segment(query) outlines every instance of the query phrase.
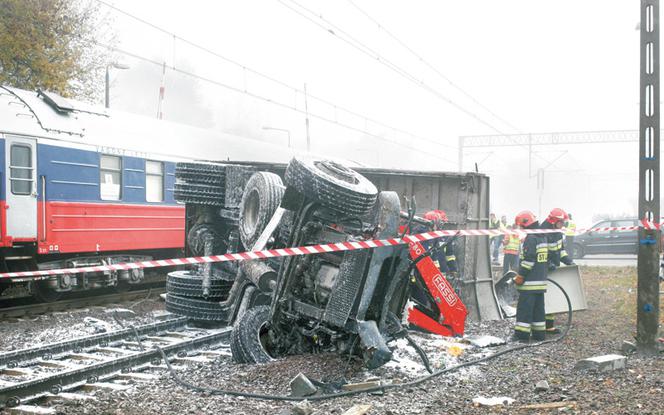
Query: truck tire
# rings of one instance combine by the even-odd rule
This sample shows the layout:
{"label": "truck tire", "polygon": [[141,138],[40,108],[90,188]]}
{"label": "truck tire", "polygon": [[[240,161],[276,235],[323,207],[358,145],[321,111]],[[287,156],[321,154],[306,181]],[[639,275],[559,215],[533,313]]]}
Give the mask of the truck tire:
{"label": "truck tire", "polygon": [[267,225],[279,206],[284,193],[285,188],[280,177],[275,174],[267,172],[256,172],[250,178],[245,187],[240,205],[239,228],[240,239],[245,248],[251,249]]}
{"label": "truck tire", "polygon": [[214,184],[223,187],[225,183],[225,178],[226,166],[222,165],[203,164],[195,163],[177,163],[175,174],[177,179],[190,183]]}
{"label": "truck tire", "polygon": [[270,311],[270,307],[266,305],[262,305],[248,309],[241,319],[237,320],[233,328],[233,332],[231,335],[231,352],[235,351],[233,358],[234,360],[252,364],[269,362],[273,359],[268,353],[265,348],[264,340],[267,335],[267,330]]}
{"label": "truck tire", "polygon": [[235,363],[242,364],[248,363],[247,358],[240,346],[240,341],[238,337],[239,330],[233,329],[231,333],[230,340],[230,346],[232,357],[232,359]]}
{"label": "truck tire", "polygon": [[223,309],[218,301],[208,301],[200,299],[178,296],[167,292],[166,299],[166,310],[172,313],[189,318],[194,321],[213,322],[217,322],[226,323],[228,318],[228,312]]}
{"label": "truck tire", "polygon": [[345,215],[362,216],[368,213],[373,207],[376,201],[378,190],[368,179],[351,169],[339,163],[328,160],[318,160],[299,158],[293,158],[286,169],[285,182],[307,197],[312,198],[329,208]]}
{"label": "truck tire", "polygon": [[[190,297],[204,299],[202,284],[203,280],[201,276],[194,275],[189,271],[175,271],[167,274],[167,293],[182,297]],[[215,278],[210,280],[211,284],[208,298],[218,301],[226,298],[232,286],[232,281]]]}

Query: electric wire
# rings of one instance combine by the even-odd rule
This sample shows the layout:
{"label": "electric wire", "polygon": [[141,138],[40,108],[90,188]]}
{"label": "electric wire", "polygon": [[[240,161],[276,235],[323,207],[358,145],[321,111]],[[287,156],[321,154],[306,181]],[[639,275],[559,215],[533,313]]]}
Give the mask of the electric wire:
{"label": "electric wire", "polygon": [[[482,118],[476,114],[460,105],[421,80],[420,80],[402,68],[388,60],[373,49],[363,43],[338,26],[326,19],[320,14],[306,7],[294,0],[277,0],[282,5],[356,49],[385,66],[413,83],[419,87],[424,89],[485,126],[512,140],[508,134]],[[303,12],[285,3],[285,1],[288,1],[329,25],[328,28]],[[548,163],[548,160],[535,152],[534,156]],[[528,151],[528,145],[520,145],[521,148]],[[337,33],[338,32],[348,37],[348,40]]]}
{"label": "electric wire", "polygon": [[306,94],[307,98],[320,102],[331,107],[335,110],[340,110],[345,113],[390,130],[441,146],[455,149],[456,147],[445,143],[415,134],[387,124],[345,107],[305,91],[257,70],[251,68],[241,63],[227,57],[209,48],[187,39],[144,19],[119,8],[103,0],[94,0],[114,11],[141,23],[171,37],[176,40],[209,54],[223,61],[238,67],[245,71],[253,74],[299,94]]}
{"label": "electric wire", "polygon": [[[428,91],[440,99],[484,125],[502,135],[508,135],[493,125],[438,91],[423,81],[417,78],[399,66],[393,63],[353,36],[321,15],[294,0],[276,0],[282,5],[327,31],[329,33],[380,63],[418,86]],[[328,27],[321,24],[301,11],[287,4],[286,1],[288,1],[308,13],[323,21]],[[339,33],[347,37],[347,39],[339,35]]]}
{"label": "electric wire", "polygon": [[347,0],[352,6],[368,19],[378,26],[378,28],[384,32],[401,46],[414,56],[421,62],[435,73],[468,98],[504,124],[518,132],[521,133],[521,130],[495,113],[450,79],[436,67],[425,59],[405,43],[401,40],[382,24],[357,5],[353,0]]}
{"label": "electric wire", "polygon": [[454,164],[456,162],[438,155],[432,154],[432,152],[381,136],[360,128],[345,124],[333,119],[311,112],[306,112],[294,106],[265,97],[224,83],[213,79],[209,78],[152,59],[109,45],[95,41],[90,41],[94,44],[107,49],[160,67],[164,66],[171,71],[233,91],[273,105],[315,118],[325,122],[339,126],[374,138],[383,141],[405,148],[432,158]]}
{"label": "electric wire", "polygon": [[489,355],[442,369],[408,382],[376,386],[365,389],[302,397],[286,396],[237,391],[215,388],[203,387],[189,383],[181,378],[172,367],[164,351],[158,346],[154,346],[160,353],[168,369],[172,379],[178,384],[188,389],[213,395],[226,395],[274,401],[300,401],[304,400],[313,401],[318,401],[378,392],[383,393],[389,390],[407,388],[418,386],[444,374],[453,372],[465,367],[476,365],[516,351],[558,342],[566,338],[572,324],[572,304],[567,292],[556,282],[547,278],[548,281],[558,287],[563,294],[567,302],[568,310],[567,323],[559,337],[535,343],[522,344],[510,347]]}

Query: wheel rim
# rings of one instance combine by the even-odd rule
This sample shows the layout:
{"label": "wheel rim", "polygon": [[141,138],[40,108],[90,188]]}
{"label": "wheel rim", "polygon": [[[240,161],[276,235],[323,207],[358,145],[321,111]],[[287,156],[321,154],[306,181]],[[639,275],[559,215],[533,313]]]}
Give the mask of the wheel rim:
{"label": "wheel rim", "polygon": [[271,346],[269,339],[270,338],[269,331],[269,325],[266,320],[259,328],[257,333],[258,339],[263,349],[267,355],[271,358],[275,358],[274,354],[272,353]]}
{"label": "wheel rim", "polygon": [[355,172],[347,167],[343,165],[330,160],[325,160],[321,161],[318,161],[314,163],[318,169],[335,178],[351,184],[358,184],[359,182]]}
{"label": "wheel rim", "polygon": [[260,199],[257,190],[252,190],[247,199],[247,203],[245,203],[244,213],[242,211],[242,216],[244,220],[244,228],[245,233],[249,234],[253,233],[256,228],[259,218],[260,203]]}

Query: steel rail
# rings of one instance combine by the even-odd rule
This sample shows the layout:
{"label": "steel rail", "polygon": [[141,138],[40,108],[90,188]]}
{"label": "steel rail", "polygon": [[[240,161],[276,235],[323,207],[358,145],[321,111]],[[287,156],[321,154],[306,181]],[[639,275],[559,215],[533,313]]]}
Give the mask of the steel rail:
{"label": "steel rail", "polygon": [[152,323],[148,324],[106,333],[102,333],[81,338],[62,341],[35,347],[22,349],[0,354],[0,369],[4,366],[11,368],[18,366],[21,363],[35,359],[67,352],[74,352],[79,349],[90,347],[99,346],[126,338],[132,336],[147,334],[176,329],[185,326],[189,319],[182,317],[162,322]]}
{"label": "steel rail", "polygon": [[[69,390],[87,383],[97,382],[101,377],[108,376],[158,360],[161,361],[162,355],[160,349],[153,349],[139,351],[127,356],[123,356],[81,367],[73,368],[49,375],[11,385],[0,387],[0,407],[9,407],[18,405],[27,400],[33,400],[50,393],[56,394],[62,391]],[[189,350],[196,349],[215,344],[228,339],[230,335],[231,327],[190,339],[160,347],[164,353],[171,354]]]}

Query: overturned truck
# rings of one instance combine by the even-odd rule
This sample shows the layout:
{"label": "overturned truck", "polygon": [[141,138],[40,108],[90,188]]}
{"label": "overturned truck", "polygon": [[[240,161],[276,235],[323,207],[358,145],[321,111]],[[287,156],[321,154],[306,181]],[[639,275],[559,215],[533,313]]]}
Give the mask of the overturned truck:
{"label": "overturned truck", "polygon": [[[190,255],[207,255],[398,237],[401,201],[417,199],[420,212],[435,208],[447,210],[452,228],[480,228],[488,223],[488,179],[484,175],[366,170],[355,171],[335,161],[295,158],[287,166],[266,164],[181,164],[177,170],[176,197],[187,204],[187,245]],[[361,356],[368,367],[378,367],[392,358],[388,343],[403,332],[401,322],[409,294],[408,276],[412,269],[407,245],[339,252],[328,252],[232,263],[203,264],[189,270],[172,272],[168,278],[167,309],[195,320],[234,325],[231,346],[234,359],[242,363],[260,363],[283,355],[319,351],[336,351]],[[487,241],[485,237],[476,237],[459,243],[460,283],[459,293],[469,308],[471,318],[480,320],[500,318],[491,279]]]}

